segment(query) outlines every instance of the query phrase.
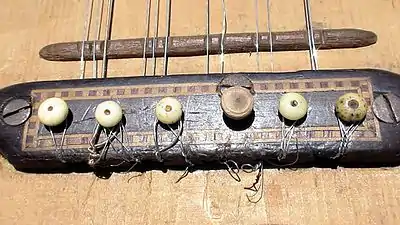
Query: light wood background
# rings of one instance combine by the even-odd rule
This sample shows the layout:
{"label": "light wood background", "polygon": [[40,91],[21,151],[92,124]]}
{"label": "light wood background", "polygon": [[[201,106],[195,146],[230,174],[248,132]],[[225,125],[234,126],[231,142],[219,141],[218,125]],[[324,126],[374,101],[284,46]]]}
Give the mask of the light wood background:
{"label": "light wood background", "polygon": [[[242,182],[236,182],[224,171],[199,171],[189,175],[179,183],[175,183],[181,172],[149,172],[128,181],[133,174],[114,174],[109,180],[98,180],[91,174],[58,174],[50,175],[26,174],[15,171],[5,160],[0,160],[0,224],[386,224],[400,224],[400,172],[399,168],[365,169],[340,169],[268,170],[264,172],[264,198],[257,204],[248,203],[244,187],[254,182],[254,174],[242,176]],[[50,43],[63,41],[82,40],[84,33],[85,7],[86,1],[80,0],[2,0],[0,10],[0,87],[28,81],[79,78],[79,62],[60,63],[41,60],[37,55],[40,48]],[[378,43],[367,48],[318,52],[320,69],[344,68],[378,68],[400,73],[400,25],[398,21],[400,13],[400,0],[311,0],[313,26],[327,28],[360,28],[377,32]],[[307,52],[274,53],[272,57],[267,53],[260,54],[260,69],[256,63],[256,54],[225,55],[226,71],[292,71],[310,68]],[[146,33],[146,1],[116,0],[112,38],[143,37]],[[206,19],[205,0],[172,0],[171,35],[191,35],[204,33]],[[302,0],[271,0],[271,22],[273,31],[305,29]],[[228,32],[255,31],[255,12],[254,1],[225,0],[228,20]],[[205,57],[170,59],[168,70],[169,74],[200,73],[205,71]],[[143,75],[142,59],[110,61],[109,76]],[[221,1],[211,1],[211,33],[221,32],[222,16]],[[259,0],[259,31],[267,31],[266,0]],[[160,35],[165,34],[165,0],[160,0]],[[219,72],[219,56],[212,56],[211,68],[213,72]],[[157,61],[157,72],[162,73],[163,59]],[[92,74],[91,66],[88,62],[86,73],[88,77]],[[150,36],[155,28],[150,26]],[[153,63],[149,59],[149,69]]]}

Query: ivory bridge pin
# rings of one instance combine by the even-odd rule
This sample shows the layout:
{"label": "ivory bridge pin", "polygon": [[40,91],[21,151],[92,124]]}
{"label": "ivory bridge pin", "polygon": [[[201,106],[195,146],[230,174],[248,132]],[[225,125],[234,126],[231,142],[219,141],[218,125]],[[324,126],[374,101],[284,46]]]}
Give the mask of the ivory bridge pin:
{"label": "ivory bridge pin", "polygon": [[95,116],[95,117],[98,123],[102,126],[106,128],[111,128],[119,124],[122,119],[123,116],[123,112],[121,107],[117,102],[113,101],[105,101],[101,103],[96,107]]}
{"label": "ivory bridge pin", "polygon": [[41,103],[38,110],[38,117],[40,122],[45,125],[50,127],[54,127],[59,125],[66,120],[67,116],[68,116],[69,110],[67,103],[62,99],[54,97],[55,98],[50,98]]}

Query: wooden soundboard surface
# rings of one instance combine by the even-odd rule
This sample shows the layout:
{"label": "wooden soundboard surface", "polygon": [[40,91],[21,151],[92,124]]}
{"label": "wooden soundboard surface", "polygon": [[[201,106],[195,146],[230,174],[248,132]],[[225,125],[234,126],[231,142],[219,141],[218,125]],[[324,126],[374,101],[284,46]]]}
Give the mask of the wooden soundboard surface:
{"label": "wooden soundboard surface", "polygon": [[[198,172],[175,184],[181,173],[173,171],[164,172],[154,171],[129,180],[132,174],[116,174],[107,180],[96,180],[92,174],[36,175],[17,172],[2,160],[0,166],[0,224],[45,224],[49,223],[68,224],[130,224],[134,223],[149,224],[182,224],[187,222],[201,224],[354,224],[400,224],[398,213],[400,206],[399,192],[400,172],[398,168],[384,169],[343,169],[265,170],[265,190],[263,200],[256,205],[248,202],[243,187],[253,183],[254,174],[241,174],[242,182],[236,182],[224,171]],[[39,59],[38,52],[41,47],[52,42],[79,40],[83,37],[84,1],[38,1],[4,0],[0,9],[0,44],[2,51],[0,55],[0,82],[2,87],[21,82],[75,78],[79,77],[79,63],[50,63]],[[335,0],[331,1],[311,1],[314,25],[325,27],[358,27],[375,31],[378,36],[378,44],[364,49],[319,52],[320,68],[378,68],[400,73],[399,48],[400,26],[397,22],[399,13],[400,1],[360,1]],[[132,0],[117,0],[112,38],[123,38],[129,36],[140,37],[144,35],[145,1],[138,7],[132,7]],[[203,10],[187,10],[204,7],[203,2],[195,3],[183,0],[174,0],[173,12],[181,11],[172,18],[172,35],[204,33],[205,15]],[[282,0],[272,2],[271,26],[276,30],[299,29],[304,28],[302,1]],[[228,31],[254,31],[254,17],[250,13],[254,8],[253,4],[236,1],[228,1]],[[309,68],[308,52],[273,54],[274,71],[295,71]],[[205,71],[205,58],[189,59],[171,59],[169,73],[196,73]],[[111,77],[142,73],[142,60],[110,61],[109,72]],[[254,71],[257,66],[254,55],[241,54],[236,56],[227,56],[225,71]],[[220,3],[215,1],[210,9],[213,13],[212,32],[222,31]],[[269,54],[261,54],[261,68],[267,71],[271,70]],[[212,57],[211,70],[219,71],[219,56]],[[266,22],[265,11],[260,11],[260,22],[265,32]],[[158,60],[157,72],[162,73],[162,60]],[[260,1],[260,9],[266,9],[265,1]],[[160,36],[163,32],[164,22],[160,22]],[[88,76],[91,76],[91,64],[87,65]],[[162,0],[161,9],[165,7]]]}

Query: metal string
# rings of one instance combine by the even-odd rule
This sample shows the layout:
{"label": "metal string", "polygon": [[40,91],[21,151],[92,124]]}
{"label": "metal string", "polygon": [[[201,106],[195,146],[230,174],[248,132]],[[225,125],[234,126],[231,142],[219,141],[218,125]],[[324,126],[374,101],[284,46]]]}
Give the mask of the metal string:
{"label": "metal string", "polygon": [[268,26],[269,40],[269,45],[270,49],[269,53],[270,57],[270,63],[271,71],[274,71],[273,54],[273,44],[272,39],[271,22],[271,14],[270,9],[270,0],[268,0],[266,1],[267,7],[267,22]]}
{"label": "metal string", "polygon": [[311,66],[312,71],[313,70],[318,70],[317,51],[315,46],[314,33],[312,25],[311,14],[311,9],[309,0],[304,0],[304,8],[306,25],[308,37],[309,50],[309,54]]}
{"label": "metal string", "polygon": [[166,33],[164,47],[164,76],[166,76],[168,71],[168,57],[167,53],[168,51],[168,47],[170,32],[171,13],[171,0],[167,0],[166,9]]}
{"label": "metal string", "polygon": [[[91,159],[89,163],[91,165],[95,165],[99,163],[106,156],[110,146],[115,150],[113,143],[112,145],[113,140],[117,140],[121,145],[122,147],[122,151],[130,158],[128,159],[123,159],[124,162],[129,162],[133,160],[135,161],[137,160],[133,158],[128,154],[129,150],[123,142],[124,137],[123,136],[123,125],[120,123],[112,128],[108,129],[104,128],[97,123],[93,131],[93,134],[89,144],[88,150],[91,154],[91,156],[94,156],[99,158],[97,160]],[[106,139],[98,143],[101,133],[105,133]],[[122,140],[120,140],[117,136],[118,130],[119,130],[121,134]]]}
{"label": "metal string", "polygon": [[184,145],[182,140],[181,139],[181,135],[183,134],[179,135],[177,134],[170,125],[167,125],[168,127],[175,137],[176,138],[177,138],[180,144],[181,151],[181,155],[184,157],[185,161],[188,165],[183,173],[178,179],[176,182],[177,183],[179,182],[189,174],[190,170],[194,165],[188,158],[187,153],[185,151]]}
{"label": "metal string", "polygon": [[[297,125],[299,125],[299,121],[302,119],[294,121],[293,122],[287,129],[285,123],[288,121],[282,115],[281,130],[281,139],[280,146],[277,158],[279,162],[280,161],[286,158],[293,135]],[[310,113],[312,109],[313,108],[309,107],[305,116],[310,114]],[[298,140],[296,137],[296,142],[297,156],[298,158]],[[287,165],[292,165],[296,163],[297,159],[291,164]],[[310,102],[311,98],[310,100],[307,102]]]}
{"label": "metal string", "polygon": [[103,66],[102,77],[105,78],[106,78],[107,74],[107,56],[108,42],[110,38],[111,33],[111,29],[112,17],[114,6],[114,0],[110,0],[108,1],[107,12],[107,22],[106,31],[106,35],[104,43],[103,60]]}
{"label": "metal string", "polygon": [[62,136],[61,140],[61,144],[60,149],[62,149],[64,144],[66,134],[68,126],[68,121],[67,118],[64,122],[65,127],[64,127]]}
{"label": "metal string", "polygon": [[[103,148],[100,152],[99,158],[96,160],[94,164],[96,165],[97,164],[103,159],[105,159],[106,156],[109,149],[109,147],[112,142],[111,138],[113,134],[114,137],[116,135],[112,133],[117,133],[117,131],[113,128],[112,130],[106,130],[108,129],[103,128],[103,131],[106,136],[106,141],[103,147]],[[110,132],[108,133],[107,131],[108,131]]]}
{"label": "metal string", "polygon": [[332,158],[334,159],[343,156],[349,144],[354,133],[359,126],[360,126],[361,122],[354,123],[349,126],[346,129],[346,127],[341,120],[337,117],[337,119],[341,136],[341,140],[340,140],[338,153]]}
{"label": "metal string", "polygon": [[209,74],[210,70],[210,61],[209,48],[209,44],[210,26],[210,0],[206,0],[206,34],[206,55],[207,53],[206,60],[206,74]]}
{"label": "metal string", "polygon": [[[262,199],[264,190],[264,180],[263,165],[262,161],[254,166],[247,164],[242,165],[242,171],[247,172],[245,173],[250,173],[255,171],[258,170],[255,180],[251,186],[244,189],[246,189],[255,192],[252,194],[246,194],[246,196],[249,202],[253,203],[257,203]],[[255,200],[252,199],[259,193],[260,193],[260,196]],[[245,170],[245,166],[249,168]],[[257,186],[258,183],[258,188]]]}
{"label": "metal string", "polygon": [[89,37],[89,33],[92,15],[93,5],[93,1],[95,0],[88,0],[87,3],[87,7],[85,11],[85,19],[86,17],[84,24],[84,36],[82,40],[81,52],[80,65],[80,79],[84,79],[85,77],[85,71],[86,63],[84,59],[84,56],[85,42],[88,41]]}
{"label": "metal string", "polygon": [[[310,10],[309,0],[305,0],[305,9],[308,37],[310,49],[310,55],[311,65],[313,70],[317,69],[317,58],[314,40],[313,29],[311,25]],[[104,48],[103,59],[103,77],[106,77],[106,63],[107,41],[109,40],[113,6],[115,0],[109,0],[107,29]],[[225,0],[222,0],[224,14],[223,23],[223,30],[221,42],[221,68],[222,74],[224,69],[224,38],[226,33],[227,23],[226,13]],[[171,0],[168,0],[167,9],[167,27],[168,33],[165,42],[164,58],[165,62],[164,67],[164,74],[167,75],[167,58],[168,42],[170,27],[170,8]],[[209,0],[207,0],[207,72],[209,72],[209,42],[210,20],[210,11]],[[258,16],[258,0],[255,0],[256,16],[256,30],[257,36],[256,40],[257,62],[257,66],[259,69],[259,30],[258,23],[259,25]],[[268,22],[268,29],[270,37],[269,39],[270,43],[271,67],[273,70],[272,53],[273,52],[272,45],[272,37],[270,21],[270,1],[267,0]],[[87,12],[87,20],[85,24],[85,37],[86,41],[88,40],[90,27],[91,15],[92,14]],[[85,40],[82,41],[81,67],[81,78],[84,78],[85,64],[83,58]],[[147,1],[148,6],[147,19],[147,38],[149,32],[150,10],[150,0]],[[100,34],[101,18],[98,23],[98,38]],[[143,58],[145,61],[146,45],[146,37],[145,39],[144,52]],[[155,43],[153,40],[153,58],[155,58]],[[97,62],[95,54],[95,48],[93,48],[93,60]],[[92,12],[93,8],[93,0],[91,0],[90,9],[89,11]],[[156,29],[158,34],[158,18],[159,13],[157,9],[157,27]],[[100,12],[102,12],[104,0],[102,0],[101,8]],[[97,65],[96,67],[96,78],[97,76]],[[102,13],[98,13],[100,18]],[[143,74],[146,75],[146,69]],[[159,0],[157,0],[158,5]],[[155,62],[154,67],[155,69]]]}
{"label": "metal string", "polygon": [[241,180],[240,175],[239,177],[240,168],[237,163],[233,160],[227,160],[221,163],[227,167],[227,169],[229,174],[232,178],[238,182],[242,181]]}
{"label": "metal string", "polygon": [[156,74],[156,64],[155,49],[157,44],[158,46],[158,31],[159,13],[159,4],[160,0],[156,0],[156,5],[155,20],[154,33],[152,47],[152,51],[153,69],[153,76],[157,75]]}
{"label": "metal string", "polygon": [[[129,156],[130,148],[127,147],[124,142],[124,133],[126,132],[123,124],[122,123],[118,124],[121,135],[121,139],[120,139],[116,136],[116,132],[111,134],[110,135],[110,139],[112,138],[116,140],[122,147],[122,151],[129,159],[127,160],[126,158],[122,161],[127,162],[132,162],[134,161],[136,166],[136,164],[140,161],[138,159],[133,157],[130,154]],[[129,171],[134,168],[132,167],[127,171]],[[111,146],[113,146],[112,144],[111,142]],[[129,146],[129,143],[128,144]]]}
{"label": "metal string", "polygon": [[147,40],[149,36],[150,24],[150,14],[151,4],[151,0],[147,0],[146,20],[146,34],[144,38],[143,49],[143,76],[146,76],[147,72],[147,61],[146,52],[147,44]]}
{"label": "metal string", "polygon": [[[111,167],[115,167],[127,162],[135,162],[134,166],[141,161],[140,160],[131,156],[129,153],[131,150],[126,146],[124,142],[125,138],[125,128],[122,121],[112,128],[103,128],[100,124],[96,123],[95,127],[94,127],[92,136],[90,140],[88,150],[91,154],[90,155],[91,157],[95,157],[98,159],[92,158],[89,159],[89,165],[94,166],[100,162],[101,160],[105,158],[110,147],[115,151],[117,151],[113,144],[114,139],[123,147],[119,150],[127,157],[123,157],[122,162],[116,165],[110,165]],[[105,135],[105,140],[100,140],[101,135],[103,132]],[[90,106],[85,112],[85,114],[90,110]],[[121,138],[118,137],[117,134],[121,134]],[[81,122],[84,118],[84,115],[81,119]],[[133,165],[129,170],[133,169]]]}
{"label": "metal string", "polygon": [[341,120],[337,117],[337,121],[338,123],[341,136],[341,140],[339,146],[339,148],[338,153],[332,158],[336,158],[340,157],[345,150],[344,149],[345,143],[347,140],[346,128],[345,127]]}
{"label": "metal string", "polygon": [[[59,149],[60,150],[62,151],[66,134],[68,127],[68,122],[67,118],[64,122],[64,127],[62,135],[61,140],[60,148],[58,148],[55,136],[53,132],[52,127],[48,127],[49,131],[53,141],[53,143],[58,154],[62,154],[62,152],[58,153]],[[61,161],[64,161],[59,155],[58,156]]]}
{"label": "metal string", "polygon": [[101,25],[103,12],[104,4],[104,0],[101,0],[100,6],[98,6],[99,11],[97,13],[97,26],[96,38],[94,42],[93,40],[93,48],[92,52],[93,56],[93,78],[98,78],[98,61],[96,58],[96,40],[98,40],[100,39],[101,29]]}
{"label": "metal string", "polygon": [[194,164],[189,160],[183,144],[183,141],[181,139],[182,133],[178,135],[173,129],[170,125],[167,124],[168,127],[175,137],[176,138],[177,138],[180,143],[181,151],[181,153],[184,158],[186,163],[190,165],[188,167],[194,166]]}
{"label": "metal string", "polygon": [[[85,79],[86,62],[84,59],[84,53],[86,41],[88,41],[89,37],[90,26],[91,24],[93,7],[94,3],[94,0],[88,0],[87,2],[86,9],[84,15],[85,19],[84,24],[84,36],[82,40],[81,48],[80,67],[80,79]],[[62,133],[60,149],[62,150],[68,126],[68,123],[67,118],[64,122],[65,125]],[[49,131],[55,146],[56,150],[58,150],[58,148],[56,140],[52,127],[49,127]]]}
{"label": "metal string", "polygon": [[[173,141],[167,146],[163,148],[160,151],[160,146],[158,140],[158,126],[160,122],[159,121],[156,117],[153,126],[153,138],[155,146],[155,155],[158,160],[158,161],[162,162],[163,160],[160,154],[175,146],[178,142],[179,140],[180,139],[175,137]],[[181,119],[178,123],[178,136],[181,136],[183,131],[183,120]]]}
{"label": "metal string", "polygon": [[89,105],[89,106],[85,111],[80,120],[80,122],[85,120],[86,117],[92,106],[92,104]]}
{"label": "metal string", "polygon": [[100,136],[101,128],[99,124],[97,122],[93,130],[93,134],[89,144],[88,151],[92,153],[92,154],[96,154],[96,149],[95,147],[96,143],[98,140]]}
{"label": "metal string", "polygon": [[54,145],[56,149],[57,150],[58,150],[57,143],[53,132],[51,127],[49,127],[49,131],[51,135]]}
{"label": "metal string", "polygon": [[279,151],[278,158],[279,161],[286,158],[287,152],[289,148],[289,144],[290,144],[297,121],[294,121],[292,125],[285,131],[285,119],[286,118],[282,117],[281,130],[281,140],[280,147]]}
{"label": "metal string", "polygon": [[258,0],[254,0],[255,13],[256,19],[256,46],[255,44],[256,49],[256,53],[257,71],[261,70],[260,69],[260,63],[259,46],[259,21],[258,4]]}
{"label": "metal string", "polygon": [[227,30],[227,14],[226,9],[225,0],[222,0],[223,14],[223,27],[221,41],[221,53],[220,57],[221,69],[221,73],[224,73],[224,45],[225,37]]}

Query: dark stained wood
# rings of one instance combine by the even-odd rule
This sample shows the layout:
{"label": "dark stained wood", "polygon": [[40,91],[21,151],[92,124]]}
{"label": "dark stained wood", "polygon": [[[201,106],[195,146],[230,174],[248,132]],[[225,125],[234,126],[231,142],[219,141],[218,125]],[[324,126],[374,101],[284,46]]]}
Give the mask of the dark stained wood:
{"label": "dark stained wood", "polygon": [[[314,31],[314,35],[316,48],[323,50],[345,48],[356,48],[368,46],[377,42],[377,36],[373,32],[357,29],[324,29]],[[198,36],[184,36],[170,37],[168,43],[168,56],[173,57],[182,57],[206,55],[206,35],[200,35]],[[82,41],[73,42],[57,43],[46,46],[40,50],[39,55],[44,59],[54,61],[76,61],[81,59]],[[144,38],[139,38],[135,39],[130,39],[110,40],[108,45],[107,54],[107,58],[111,59],[132,58],[138,58],[143,57],[144,47]],[[289,31],[287,32],[272,32],[272,51],[297,51],[309,49],[306,31]],[[243,53],[256,51],[256,33],[232,33],[226,35],[224,41],[224,53]],[[93,49],[95,48],[96,59],[101,60],[103,56],[104,46],[104,41],[95,41],[96,47],[94,47],[93,41],[86,41],[84,47],[84,60],[93,60]],[[209,37],[209,54],[220,54],[221,48],[221,34],[211,34]],[[270,51],[269,33],[259,33],[259,51]],[[164,51],[165,37],[156,38],[155,57],[164,57]],[[153,57],[153,38],[150,37],[147,41],[146,50],[146,57]]]}
{"label": "dark stained wood", "polygon": [[[220,74],[167,76],[163,77],[128,77],[101,79],[71,80],[26,83],[18,84],[0,90],[0,106],[10,98],[21,98],[30,99],[34,105],[33,115],[26,123],[19,126],[9,126],[0,120],[0,151],[18,170],[30,172],[65,172],[94,170],[89,164],[88,140],[95,124],[92,110],[82,119],[83,115],[89,106],[111,98],[119,100],[125,112],[126,145],[128,149],[125,154],[121,145],[114,141],[100,167],[107,170],[127,170],[136,160],[140,162],[136,169],[175,168],[185,168],[186,164],[181,153],[181,145],[177,145],[162,154],[163,162],[157,161],[154,152],[155,146],[151,144],[154,115],[152,106],[162,97],[172,95],[181,100],[185,111],[183,142],[183,147],[190,160],[197,168],[208,169],[222,168],[225,160],[234,160],[239,164],[264,162],[266,167],[280,167],[275,164],[294,162],[298,151],[300,157],[291,167],[304,167],[315,166],[326,167],[335,166],[362,167],[391,166],[400,164],[400,126],[382,122],[370,111],[359,131],[359,137],[354,137],[343,157],[333,158],[337,153],[339,142],[335,135],[337,123],[333,110],[334,102],[338,96],[349,91],[357,91],[363,95],[371,107],[375,96],[381,93],[392,93],[400,97],[400,76],[382,70],[340,70],[322,71],[303,71],[287,73],[270,73],[246,74],[254,84],[255,92],[255,110],[251,117],[238,123],[223,117],[216,86],[224,76]],[[286,159],[281,162],[277,161],[279,143],[280,121],[276,111],[277,100],[281,94],[288,91],[303,92],[312,109],[297,132],[299,136],[297,151],[293,141]],[[53,145],[47,146],[42,140],[51,140],[48,131],[38,123],[35,108],[42,100],[55,95],[61,96],[70,104],[71,116],[64,149],[56,151]],[[172,134],[160,127],[161,142],[167,145],[173,138]],[[62,128],[54,131],[59,142]]]}

